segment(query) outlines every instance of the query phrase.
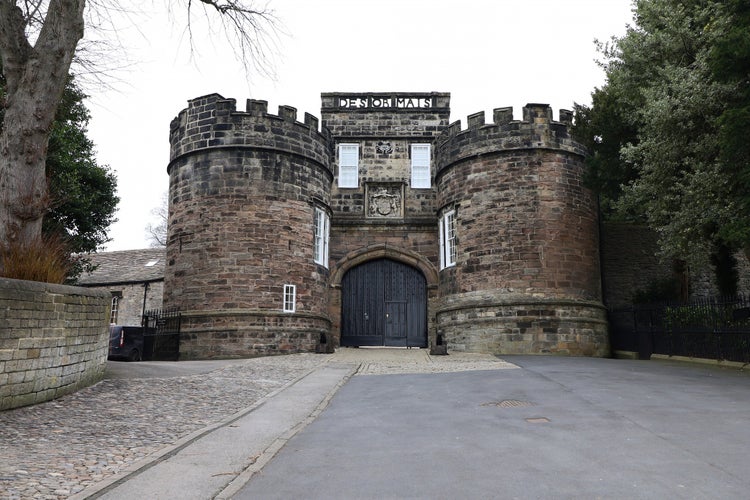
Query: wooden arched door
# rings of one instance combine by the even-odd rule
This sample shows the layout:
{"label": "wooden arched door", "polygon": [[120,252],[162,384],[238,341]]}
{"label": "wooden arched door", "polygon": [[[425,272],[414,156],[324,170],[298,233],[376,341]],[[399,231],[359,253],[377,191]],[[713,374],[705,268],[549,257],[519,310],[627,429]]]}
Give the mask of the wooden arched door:
{"label": "wooden arched door", "polygon": [[408,265],[388,259],[378,259],[360,265],[349,270],[342,279],[342,313],[341,346],[382,346],[427,347],[427,301],[426,280],[419,270]]}

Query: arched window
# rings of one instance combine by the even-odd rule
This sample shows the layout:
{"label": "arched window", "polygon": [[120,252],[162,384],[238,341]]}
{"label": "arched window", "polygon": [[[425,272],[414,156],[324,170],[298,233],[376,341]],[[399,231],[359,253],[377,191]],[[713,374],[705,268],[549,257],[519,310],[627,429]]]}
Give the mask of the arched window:
{"label": "arched window", "polygon": [[117,324],[119,307],[119,303],[122,297],[121,292],[112,292],[111,305],[110,324]]}

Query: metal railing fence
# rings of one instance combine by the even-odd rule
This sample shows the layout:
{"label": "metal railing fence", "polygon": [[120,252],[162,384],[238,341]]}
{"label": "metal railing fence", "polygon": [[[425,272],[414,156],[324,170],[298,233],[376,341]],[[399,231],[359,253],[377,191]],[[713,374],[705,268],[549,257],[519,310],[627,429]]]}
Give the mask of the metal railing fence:
{"label": "metal railing fence", "polygon": [[742,295],[729,297],[712,297],[697,299],[687,303],[667,303],[634,305],[630,307],[609,310],[610,332],[612,349],[638,352],[641,359],[648,359],[652,353],[669,355],[743,362],[750,363],[750,297]]}

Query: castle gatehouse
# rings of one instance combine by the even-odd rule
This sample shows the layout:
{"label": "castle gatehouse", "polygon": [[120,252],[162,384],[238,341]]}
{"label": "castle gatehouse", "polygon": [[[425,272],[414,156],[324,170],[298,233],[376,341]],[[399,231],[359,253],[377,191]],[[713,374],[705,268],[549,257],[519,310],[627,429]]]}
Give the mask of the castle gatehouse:
{"label": "castle gatehouse", "polygon": [[567,133],[573,115],[563,109],[556,122],[548,105],[528,104],[517,121],[511,108],[496,108],[488,124],[483,112],[469,116],[464,129],[459,122],[450,123],[450,93],[322,93],[321,121],[307,113],[300,122],[295,108],[280,105],[277,115],[268,113],[266,101],[248,100],[245,111],[237,111],[235,100],[213,94],[193,99],[171,124],[169,219],[164,305],[182,310],[181,359],[241,357],[297,352],[331,351],[336,346],[398,346],[502,354],[554,354],[608,356],[607,319],[601,296],[597,208],[593,194],[582,185],[584,150]]}

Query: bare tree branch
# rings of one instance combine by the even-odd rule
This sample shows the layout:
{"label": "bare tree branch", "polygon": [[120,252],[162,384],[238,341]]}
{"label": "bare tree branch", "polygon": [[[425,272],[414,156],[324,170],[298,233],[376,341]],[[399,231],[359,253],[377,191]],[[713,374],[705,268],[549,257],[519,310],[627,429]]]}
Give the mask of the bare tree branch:
{"label": "bare tree branch", "polygon": [[[196,49],[196,38],[193,31],[195,19],[192,14],[196,11],[201,12],[203,20],[209,27],[213,21],[218,21],[224,33],[248,75],[252,74],[253,70],[270,78],[275,78],[273,57],[277,52],[277,44],[281,27],[281,22],[267,5],[257,6],[253,1],[239,0],[178,0],[185,3],[188,17],[187,30],[190,42],[191,52]],[[218,19],[211,12],[219,13]]]}
{"label": "bare tree branch", "polygon": [[164,192],[162,196],[161,204],[150,211],[156,217],[157,221],[156,223],[148,223],[146,227],[147,236],[150,242],[150,246],[154,248],[161,247],[166,247],[167,240],[168,220],[168,193]]}
{"label": "bare tree branch", "polygon": [[[101,51],[122,49],[122,44],[110,42],[118,39],[118,27],[112,13],[127,13],[127,9],[113,0],[0,0],[0,62],[5,81],[1,104],[4,115],[4,125],[0,130],[0,243],[9,241],[32,242],[41,235],[43,217],[49,202],[45,172],[45,161],[52,122],[73,62],[77,64],[77,70],[97,78],[102,74],[100,65],[125,58],[99,56]],[[177,5],[188,15],[187,31],[192,51],[204,41],[194,29],[201,26],[213,35],[215,26],[220,26],[249,76],[252,69],[273,78],[272,56],[276,51],[278,20],[268,6],[257,7],[253,0],[165,0],[166,6]],[[84,25],[88,26],[90,33],[106,33],[112,37],[91,38],[79,45],[84,33]]]}

